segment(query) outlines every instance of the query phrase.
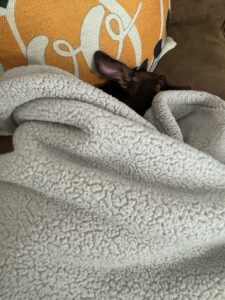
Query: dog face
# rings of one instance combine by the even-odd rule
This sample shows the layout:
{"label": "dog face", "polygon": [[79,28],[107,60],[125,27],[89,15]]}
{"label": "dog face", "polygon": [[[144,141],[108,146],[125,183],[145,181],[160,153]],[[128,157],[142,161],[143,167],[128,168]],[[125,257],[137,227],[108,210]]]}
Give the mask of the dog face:
{"label": "dog face", "polygon": [[94,55],[94,62],[97,70],[99,74],[103,77],[109,81],[100,88],[106,92],[117,98],[121,101],[125,103],[142,116],[151,105],[154,97],[158,92],[169,89],[166,78],[162,75],[158,75],[154,73],[147,72],[147,61],[145,61],[137,71],[137,68],[133,69],[130,68],[124,64],[112,58],[106,54],[101,51],[97,51]]}

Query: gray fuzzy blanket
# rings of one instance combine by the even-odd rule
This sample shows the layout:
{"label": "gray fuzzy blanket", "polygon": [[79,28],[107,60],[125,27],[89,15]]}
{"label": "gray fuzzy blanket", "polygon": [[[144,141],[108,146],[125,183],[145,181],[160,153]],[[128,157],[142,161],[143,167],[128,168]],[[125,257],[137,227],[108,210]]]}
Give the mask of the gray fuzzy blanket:
{"label": "gray fuzzy blanket", "polygon": [[15,152],[0,155],[0,299],[92,299],[96,300],[189,299],[225,299],[225,103],[218,98],[204,92],[188,91],[173,91],[161,93],[155,97],[152,109],[142,118],[122,103],[65,72],[45,66],[30,66],[8,71],[0,80],[0,134],[13,134]]}

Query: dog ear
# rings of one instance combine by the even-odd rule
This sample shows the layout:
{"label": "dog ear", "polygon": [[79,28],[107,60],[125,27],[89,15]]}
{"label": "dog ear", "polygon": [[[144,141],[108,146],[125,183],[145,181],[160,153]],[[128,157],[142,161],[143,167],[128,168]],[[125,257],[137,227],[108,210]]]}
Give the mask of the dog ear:
{"label": "dog ear", "polygon": [[109,80],[116,81],[119,83],[122,88],[127,88],[129,83],[132,79],[134,72],[134,71],[124,64],[114,59],[103,52],[101,51],[96,51],[94,55],[94,61],[96,68],[97,72],[103,77]]}
{"label": "dog ear", "polygon": [[147,72],[148,64],[148,59],[144,60],[144,61],[140,66],[138,69],[137,67],[137,71],[142,72]]}

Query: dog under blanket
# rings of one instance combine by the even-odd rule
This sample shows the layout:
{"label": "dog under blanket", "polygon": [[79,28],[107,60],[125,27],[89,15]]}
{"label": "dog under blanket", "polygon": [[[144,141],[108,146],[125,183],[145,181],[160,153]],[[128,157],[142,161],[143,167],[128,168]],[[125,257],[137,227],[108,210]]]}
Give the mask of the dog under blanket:
{"label": "dog under blanket", "polygon": [[119,101],[63,71],[45,66],[30,66],[11,70],[0,78],[0,134],[13,134],[14,151],[0,156],[0,299],[129,299],[169,299],[225,299],[225,165],[225,103],[218,98],[204,92],[188,91],[171,91],[160,93],[155,97],[152,107],[143,118]]}

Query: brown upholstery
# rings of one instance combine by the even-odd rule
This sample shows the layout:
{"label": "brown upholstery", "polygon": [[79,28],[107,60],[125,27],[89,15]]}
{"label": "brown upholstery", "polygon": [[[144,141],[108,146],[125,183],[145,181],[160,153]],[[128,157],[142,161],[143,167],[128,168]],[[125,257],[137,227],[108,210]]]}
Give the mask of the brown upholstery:
{"label": "brown upholstery", "polygon": [[[170,52],[160,61],[156,71],[167,76],[170,83],[175,85],[186,86],[190,86],[194,89],[207,91],[217,95],[225,100],[225,0],[172,0],[172,14],[170,34],[178,44],[176,48]],[[0,137],[0,153],[4,153],[12,150],[12,143],[10,138],[6,137]]]}
{"label": "brown upholstery", "polygon": [[159,63],[157,67],[156,72],[166,75],[170,84],[181,86],[189,86],[193,89],[206,91],[219,96],[225,100],[225,27],[224,23],[225,19],[225,0],[172,0],[172,17],[170,31],[170,35],[174,38],[177,43],[177,47],[166,55]]}
{"label": "brown upholstery", "polygon": [[214,20],[219,23],[222,24],[224,20],[225,16],[225,1],[223,0],[171,0],[172,8],[172,23],[179,23],[201,21],[205,21]]}

